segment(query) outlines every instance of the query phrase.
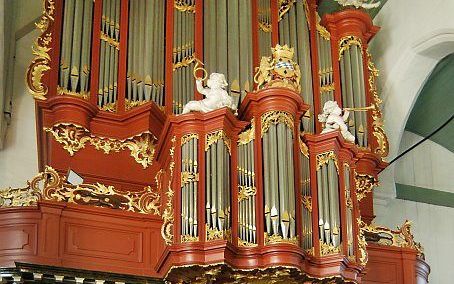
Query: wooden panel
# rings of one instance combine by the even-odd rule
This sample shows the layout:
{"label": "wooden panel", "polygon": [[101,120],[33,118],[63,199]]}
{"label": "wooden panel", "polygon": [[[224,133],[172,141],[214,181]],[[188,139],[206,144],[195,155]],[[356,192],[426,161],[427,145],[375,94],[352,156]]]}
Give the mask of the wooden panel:
{"label": "wooden panel", "polygon": [[87,226],[76,224],[67,223],[65,226],[65,247],[64,254],[75,255],[89,257],[99,257],[111,260],[128,261],[142,262],[142,248],[143,236],[141,232],[116,228],[113,224],[105,223],[101,226]]}
{"label": "wooden panel", "polygon": [[32,254],[36,254],[37,227],[37,224],[15,224],[13,225],[4,225],[0,226],[0,256],[11,255]]}

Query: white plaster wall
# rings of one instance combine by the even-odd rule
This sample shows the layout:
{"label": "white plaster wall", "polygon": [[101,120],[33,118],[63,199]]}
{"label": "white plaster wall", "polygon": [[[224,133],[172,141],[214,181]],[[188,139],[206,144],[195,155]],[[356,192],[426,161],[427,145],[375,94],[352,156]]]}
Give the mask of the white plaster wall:
{"label": "white plaster wall", "polygon": [[37,150],[35,123],[35,106],[33,97],[29,94],[24,80],[26,70],[32,59],[31,47],[39,32],[36,30],[16,42],[16,57],[14,69],[14,77],[13,82],[7,82],[13,85],[13,114],[11,123],[7,130],[4,148],[0,152],[0,188],[4,188],[9,186],[20,187],[25,185],[26,180],[30,179],[38,173]]}
{"label": "white plaster wall", "polygon": [[[454,154],[440,145],[429,140],[428,139],[396,162],[396,174],[395,181],[398,183],[411,185],[445,191],[454,192],[454,180],[453,176],[454,170]],[[405,131],[402,137],[401,144],[401,153],[424,138],[410,131]]]}
{"label": "white plaster wall", "polygon": [[386,212],[376,212],[379,213],[375,221],[379,224],[384,224],[392,228],[402,225],[406,219],[412,220],[413,224],[412,230],[416,241],[420,241],[424,248],[426,257],[426,262],[431,266],[431,272],[429,276],[429,283],[438,284],[449,284],[454,283],[454,273],[452,256],[454,252],[454,225],[453,227],[454,208],[444,207],[409,201],[394,199],[389,202]]}

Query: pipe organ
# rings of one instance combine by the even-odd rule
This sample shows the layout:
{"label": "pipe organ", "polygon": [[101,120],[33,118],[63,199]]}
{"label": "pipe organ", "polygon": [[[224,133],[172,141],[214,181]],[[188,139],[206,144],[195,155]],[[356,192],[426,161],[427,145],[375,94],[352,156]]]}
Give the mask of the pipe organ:
{"label": "pipe organ", "polygon": [[[37,102],[38,145],[41,167],[52,166],[52,178],[44,172],[36,180],[47,179],[43,189],[33,183],[15,195],[5,195],[0,190],[0,212],[30,192],[34,195],[21,204],[40,204],[50,229],[60,232],[64,245],[41,252],[33,260],[47,265],[76,263],[87,269],[145,276],[174,283],[189,283],[202,280],[208,283],[251,283],[272,281],[286,283],[360,283],[367,263],[367,231],[373,218],[372,190],[378,183],[377,175],[386,165],[387,141],[384,132],[375,80],[379,73],[367,52],[367,43],[378,30],[364,11],[349,9],[319,18],[316,0],[82,0],[45,0],[45,14],[38,26],[43,32],[36,42],[34,58],[27,72],[27,83]],[[224,89],[233,99],[238,111],[226,108],[181,114],[188,101],[204,99],[194,86],[198,79],[211,89],[210,73],[224,73],[228,86]],[[348,129],[355,137],[355,143],[348,142],[339,130],[321,134],[326,126],[316,121],[325,102],[334,100],[349,113]],[[71,167],[86,179],[87,184],[73,187],[58,176]],[[51,235],[46,235],[45,245],[39,238],[40,248],[60,243]],[[82,211],[87,221],[64,221]],[[416,257],[419,252],[414,244],[407,249]]]}

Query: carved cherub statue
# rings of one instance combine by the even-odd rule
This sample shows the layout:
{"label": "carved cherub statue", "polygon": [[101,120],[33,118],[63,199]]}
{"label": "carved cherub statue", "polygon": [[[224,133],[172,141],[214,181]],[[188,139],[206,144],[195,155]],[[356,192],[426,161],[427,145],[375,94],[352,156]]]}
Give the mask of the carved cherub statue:
{"label": "carved cherub statue", "polygon": [[341,5],[344,6],[353,6],[356,8],[360,8],[369,9],[376,8],[380,6],[380,1],[373,3],[369,0],[334,0],[337,2]]}
{"label": "carved cherub statue", "polygon": [[196,82],[197,89],[199,93],[203,94],[205,98],[199,101],[190,101],[184,106],[182,114],[188,113],[192,111],[196,111],[205,113],[211,111],[225,107],[229,108],[236,112],[237,108],[232,97],[228,95],[227,91],[225,89],[228,85],[226,80],[224,74],[216,73],[211,73],[209,78],[207,81],[207,88],[203,87],[201,79],[197,79]]}
{"label": "carved cherub statue", "polygon": [[318,115],[318,120],[324,124],[324,128],[321,134],[326,133],[337,130],[339,129],[342,135],[346,141],[354,143],[356,138],[348,131],[348,128],[345,122],[347,121],[349,114],[349,110],[344,110],[344,114],[342,116],[342,109],[338,105],[336,101],[327,101],[324,105],[323,109],[323,113]]}

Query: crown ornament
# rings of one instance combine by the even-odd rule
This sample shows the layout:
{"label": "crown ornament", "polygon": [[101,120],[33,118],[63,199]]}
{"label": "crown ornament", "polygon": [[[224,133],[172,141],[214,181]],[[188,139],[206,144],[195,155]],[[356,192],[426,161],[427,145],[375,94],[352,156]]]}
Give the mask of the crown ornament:
{"label": "crown ornament", "polygon": [[294,55],[294,48],[292,47],[290,47],[286,44],[282,46],[278,44],[276,46],[271,48],[272,54],[273,54],[273,58],[287,58],[292,59]]}

